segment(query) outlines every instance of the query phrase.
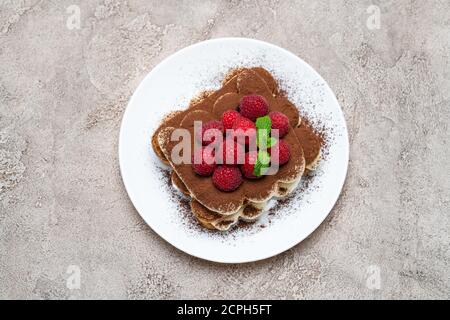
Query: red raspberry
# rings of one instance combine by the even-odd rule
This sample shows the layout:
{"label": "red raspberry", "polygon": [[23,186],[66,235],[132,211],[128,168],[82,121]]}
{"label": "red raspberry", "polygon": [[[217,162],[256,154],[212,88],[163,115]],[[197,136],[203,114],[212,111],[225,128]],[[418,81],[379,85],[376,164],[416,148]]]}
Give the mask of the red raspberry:
{"label": "red raspberry", "polygon": [[225,111],[222,116],[222,123],[225,130],[230,129],[232,129],[234,123],[240,116],[239,112],[238,112],[234,110],[227,110],[229,111]]}
{"label": "red raspberry", "polygon": [[255,176],[254,173],[254,166],[256,162],[258,153],[255,151],[251,152],[246,153],[245,158],[245,162],[240,167],[243,174],[245,178],[252,179],[258,179],[262,177],[263,176]]}
{"label": "red raspberry", "polygon": [[197,160],[198,162],[200,159],[200,163],[196,163],[196,158],[193,154],[192,158],[192,162],[193,170],[198,174],[202,176],[211,176],[214,171],[216,167],[214,156],[211,151],[205,149],[207,148],[202,148],[197,151],[198,155]]}
{"label": "red raspberry", "polygon": [[272,124],[271,128],[274,129],[278,129],[279,131],[279,138],[283,137],[288,133],[289,129],[289,120],[287,116],[280,112],[270,112],[269,114]]}
{"label": "red raspberry", "polygon": [[[245,139],[245,144],[249,145],[250,138],[252,139],[256,138],[256,125],[250,120],[244,117],[240,117],[240,118],[236,120],[233,126],[233,129],[236,136],[237,137],[244,135],[246,136]],[[241,139],[236,140],[240,142]]]}
{"label": "red raspberry", "polygon": [[199,137],[196,138],[200,141],[201,140],[203,145],[205,146],[215,141],[215,136],[216,134],[215,129],[220,131],[223,135],[224,129],[222,123],[222,122],[213,120],[202,125],[202,130],[201,134],[203,138],[204,139],[199,139]]}
{"label": "red raspberry", "polygon": [[263,96],[257,95],[247,95],[242,98],[240,102],[240,111],[241,115],[255,122],[257,118],[267,115],[269,111],[268,104],[266,100]]}
{"label": "red raspberry", "polygon": [[[279,140],[274,146],[268,149],[269,154],[273,155],[272,154],[272,153],[277,152],[279,157],[278,161],[279,165],[282,165],[288,162],[290,158],[290,148],[288,144],[283,140]],[[278,163],[271,156],[271,162],[274,164]]]}
{"label": "red raspberry", "polygon": [[214,186],[218,189],[222,191],[228,192],[236,190],[240,186],[243,181],[241,172],[238,167],[232,166],[223,165],[216,168],[213,174],[212,178]]}
{"label": "red raspberry", "polygon": [[[222,159],[216,159],[217,163],[224,164],[232,165],[236,165],[243,162],[245,150],[244,146],[234,141],[234,139],[229,138],[224,140],[223,145],[223,154]],[[232,160],[228,160],[228,159],[228,158]]]}

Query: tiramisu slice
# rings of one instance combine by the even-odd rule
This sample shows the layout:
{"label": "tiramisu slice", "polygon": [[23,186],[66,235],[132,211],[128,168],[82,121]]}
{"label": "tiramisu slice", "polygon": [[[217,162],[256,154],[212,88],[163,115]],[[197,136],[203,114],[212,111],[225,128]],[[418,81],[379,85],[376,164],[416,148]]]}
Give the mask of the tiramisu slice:
{"label": "tiramisu slice", "polygon": [[[289,194],[298,184],[307,166],[311,171],[320,157],[321,140],[306,122],[302,124],[298,110],[287,98],[280,93],[276,82],[269,72],[262,68],[245,69],[232,72],[219,90],[212,92],[197,100],[186,110],[173,113],[166,117],[153,136],[152,141],[153,148],[161,160],[171,165],[173,186],[191,198],[191,210],[202,226],[210,229],[227,230],[241,219],[249,222],[257,220],[269,200],[273,197],[283,197]],[[180,149],[181,136],[188,139],[187,148]],[[192,161],[181,161],[177,158],[188,159]]]}

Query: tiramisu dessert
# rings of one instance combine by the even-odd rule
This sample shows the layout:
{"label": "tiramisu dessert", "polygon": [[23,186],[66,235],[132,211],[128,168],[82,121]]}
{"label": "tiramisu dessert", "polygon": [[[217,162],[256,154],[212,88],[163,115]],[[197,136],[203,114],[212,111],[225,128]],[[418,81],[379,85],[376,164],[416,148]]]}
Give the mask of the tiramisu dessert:
{"label": "tiramisu dessert", "polygon": [[[212,92],[208,92],[192,101],[188,109],[169,114],[163,121],[152,137],[152,146],[161,161],[171,166],[171,178],[173,186],[190,198],[190,205],[193,213],[201,225],[209,229],[227,231],[241,219],[248,222],[256,221],[264,211],[270,199],[286,197],[297,187],[303,175],[309,170],[313,170],[320,158],[322,139],[312,128],[306,119],[301,119],[297,108],[280,91],[277,83],[268,71],[260,67],[233,70],[226,76],[220,89]],[[187,138],[187,148],[180,147]]]}

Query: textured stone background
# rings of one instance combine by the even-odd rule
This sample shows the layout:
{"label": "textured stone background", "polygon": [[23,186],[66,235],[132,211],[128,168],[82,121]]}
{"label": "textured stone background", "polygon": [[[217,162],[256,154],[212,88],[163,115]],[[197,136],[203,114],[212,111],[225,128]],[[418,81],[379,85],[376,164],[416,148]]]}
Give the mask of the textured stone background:
{"label": "textured stone background", "polygon": [[[0,298],[405,298],[450,298],[450,140],[450,1],[399,0],[395,1],[227,1],[67,0],[0,0]],[[198,41],[221,36],[244,36],[268,41],[284,47],[305,59],[329,82],[344,109],[351,136],[351,159],[347,181],[342,196],[326,222],[306,241],[278,257],[252,264],[229,266],[210,263],[190,257],[167,244],[146,226],[132,206],[122,185],[117,158],[118,129],[126,103],[139,82],[158,62],[175,51]],[[67,8],[74,4],[81,8],[81,29],[66,28]],[[366,10],[373,3],[381,9],[381,29],[371,31],[366,24],[369,15]],[[73,291],[66,287],[69,265],[80,266],[81,288]],[[368,284],[378,267],[382,284],[378,291]]]}

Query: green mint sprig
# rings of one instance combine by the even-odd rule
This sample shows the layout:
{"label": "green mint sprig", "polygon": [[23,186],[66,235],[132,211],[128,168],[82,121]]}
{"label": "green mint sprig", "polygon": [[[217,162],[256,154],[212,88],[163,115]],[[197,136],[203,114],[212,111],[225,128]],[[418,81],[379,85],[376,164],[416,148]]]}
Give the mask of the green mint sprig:
{"label": "green mint sprig", "polygon": [[270,160],[270,156],[268,152],[266,151],[259,151],[258,153],[256,162],[254,166],[254,171],[253,173],[254,175],[259,177],[259,176],[263,175],[269,166]]}
{"label": "green mint sprig", "polygon": [[256,121],[257,135],[256,143],[259,149],[256,162],[254,166],[254,176],[262,176],[269,166],[270,162],[270,156],[266,149],[274,145],[277,141],[276,139],[270,136],[271,128],[272,124],[269,116],[259,117]]}

